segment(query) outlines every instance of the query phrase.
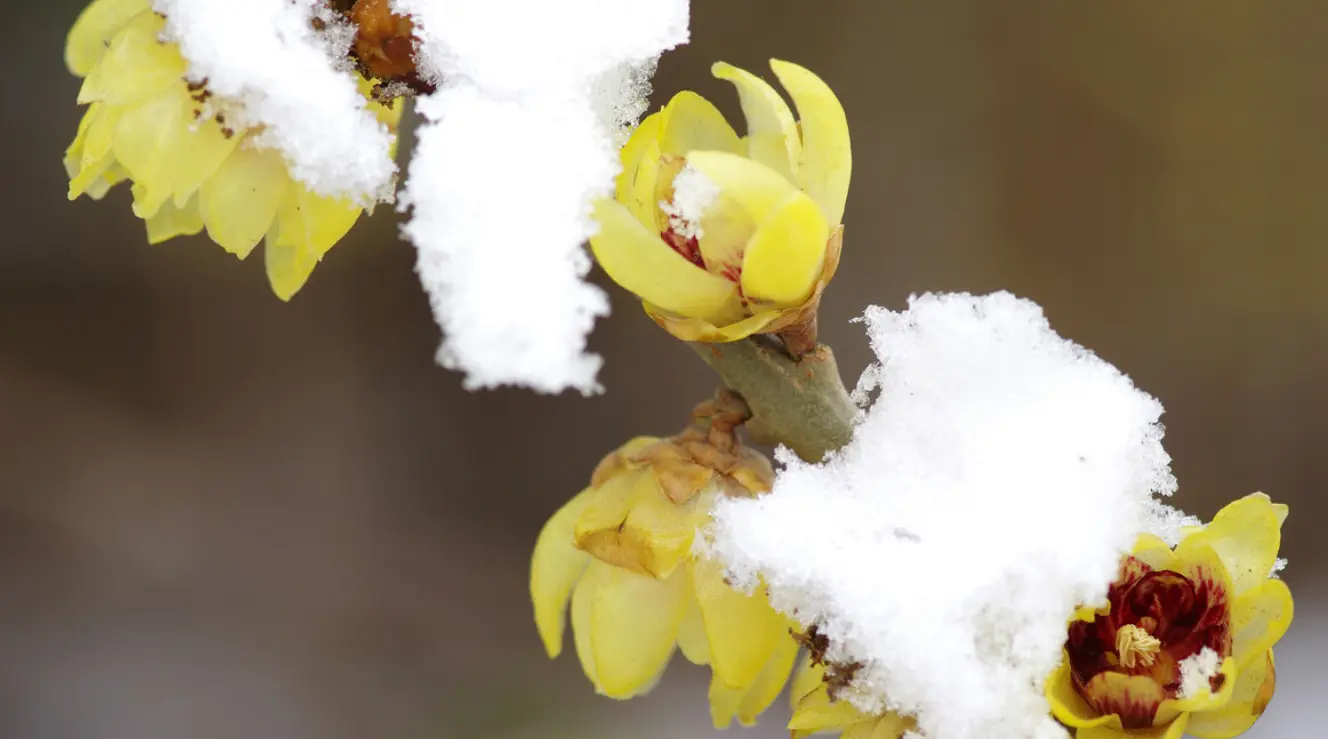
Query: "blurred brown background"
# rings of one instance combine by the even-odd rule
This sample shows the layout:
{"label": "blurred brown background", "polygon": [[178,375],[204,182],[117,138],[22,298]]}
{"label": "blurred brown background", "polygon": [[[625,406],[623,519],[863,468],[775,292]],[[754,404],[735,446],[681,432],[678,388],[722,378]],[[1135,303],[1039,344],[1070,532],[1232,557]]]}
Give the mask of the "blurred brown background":
{"label": "blurred brown background", "polygon": [[[76,88],[60,62],[63,37],[82,2],[53,0],[6,6],[0,248],[0,736],[41,739],[289,739],[705,736],[704,671],[677,663],[657,693],[625,705],[592,696],[572,657],[545,661],[529,616],[525,566],[538,526],[586,477],[601,454],[633,433],[674,431],[714,382],[700,362],[654,327],[620,290],[592,342],[606,356],[606,396],[549,398],[518,390],[472,394],[431,361],[438,337],[392,212],[361,222],[289,306],[267,292],[260,255],[242,264],[200,238],[149,248],[122,189],[104,202],[66,202],[60,155],[77,127]],[[911,291],[1008,289],[1041,302],[1059,332],[1095,349],[1167,404],[1168,441],[1185,508],[1207,518],[1224,502],[1259,488],[1292,505],[1284,549],[1300,613],[1279,655],[1279,695],[1251,737],[1307,736],[1328,660],[1327,546],[1321,532],[1328,418],[1328,14],[1321,0],[1146,2],[825,2],[697,0],[691,45],[665,57],[656,84],[658,99],[694,87],[736,114],[735,95],[707,74],[715,58],[760,71],[770,55],[803,62],[834,85],[849,112],[857,151],[844,266],[825,303],[821,324],[850,382],[869,359],[862,335],[846,321],[872,302],[900,308]],[[777,711],[751,737],[784,736]]]}

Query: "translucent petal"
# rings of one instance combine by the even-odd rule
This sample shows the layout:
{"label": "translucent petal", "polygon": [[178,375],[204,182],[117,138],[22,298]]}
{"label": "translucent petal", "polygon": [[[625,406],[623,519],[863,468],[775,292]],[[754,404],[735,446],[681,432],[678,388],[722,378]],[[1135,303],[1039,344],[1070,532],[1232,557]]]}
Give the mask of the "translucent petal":
{"label": "translucent petal", "polygon": [[1177,556],[1183,559],[1188,548],[1199,546],[1211,546],[1222,559],[1232,579],[1237,597],[1268,578],[1280,547],[1280,528],[1282,517],[1265,494],[1255,493],[1233,502],[1224,507],[1207,526],[1186,536],[1176,548]]}
{"label": "translucent petal", "polygon": [[101,59],[110,41],[132,18],[151,9],[149,0],[94,0],[82,12],[67,36],[65,51],[65,62],[71,72],[80,77],[87,76]]}
{"label": "translucent petal", "polygon": [[733,322],[719,325],[700,319],[674,316],[661,312],[659,308],[647,302],[643,306],[652,319],[674,336],[685,341],[692,341],[708,343],[725,343],[739,340],[760,332],[784,314],[779,310],[765,310]]}
{"label": "translucent petal", "polygon": [[[680,625],[677,639],[680,650],[686,659],[693,664],[702,665],[708,665],[710,661],[709,643],[705,633],[704,624],[694,590],[689,590],[685,612]],[[690,578],[690,574],[684,572],[686,576]]]}
{"label": "translucent petal", "polygon": [[179,208],[172,202],[167,202],[150,218],[146,219],[146,226],[149,244],[157,244],[181,235],[193,235],[202,231],[204,226],[202,217],[199,212],[196,195]]}
{"label": "translucent petal", "polygon": [[173,86],[183,90],[185,86],[183,79],[187,66],[175,45],[162,43],[159,39],[164,23],[164,18],[153,13],[142,13],[134,18],[116,35],[98,64],[86,78],[77,99],[82,104],[101,101],[119,105],[131,104],[162,93]]}
{"label": "translucent petal", "polygon": [[1112,721],[1112,717],[1103,715],[1090,706],[1074,688],[1071,680],[1070,667],[1067,659],[1063,659],[1061,664],[1048,680],[1045,687],[1045,693],[1055,719],[1072,728],[1090,727],[1104,725]]}
{"label": "translucent petal", "polygon": [[751,594],[739,592],[726,584],[719,564],[706,559],[694,559],[690,566],[693,582],[710,646],[712,670],[727,686],[743,688],[753,683],[782,638],[787,638],[787,628],[782,617],[772,609],[764,592],[760,590]]}
{"label": "translucent petal", "polygon": [[701,220],[702,231],[698,241],[698,246],[707,269],[716,274],[737,274],[743,263],[743,258],[750,239],[757,229],[757,222],[730,193],[721,191],[709,208],[704,213]]}
{"label": "translucent petal", "polygon": [[1178,566],[1173,550],[1165,541],[1156,535],[1148,534],[1141,534],[1137,538],[1132,550],[1131,555],[1147,564],[1155,570],[1168,570],[1175,571]]}
{"label": "translucent petal", "polygon": [[1231,619],[1233,630],[1233,654],[1242,669],[1252,661],[1262,658],[1280,639],[1288,629],[1294,614],[1294,603],[1288,586],[1281,580],[1271,579],[1237,597],[1232,605]]}
{"label": "translucent petal", "polygon": [[1230,701],[1219,710],[1188,714],[1190,721],[1188,730],[1192,735],[1206,739],[1228,739],[1243,733],[1253,725],[1266,709],[1275,687],[1275,670],[1272,652],[1268,651],[1264,659],[1255,660],[1241,668],[1238,672]]}
{"label": "translucent petal", "polygon": [[878,722],[874,718],[869,720],[858,722],[848,727],[841,735],[840,739],[873,739],[874,733]]}
{"label": "translucent petal", "polygon": [[790,637],[780,640],[765,666],[752,684],[744,693],[737,709],[737,716],[739,723],[745,726],[751,726],[755,724],[758,717],[774,702],[787,682],[798,654],[798,645]]}
{"label": "translucent petal", "polygon": [[596,664],[592,639],[592,613],[599,590],[611,570],[591,558],[588,563],[581,577],[576,583],[572,595],[570,610],[574,646],[583,672],[595,687],[596,691],[602,693],[596,672]]}
{"label": "translucent petal", "polygon": [[749,157],[765,165],[792,182],[796,182],[795,169],[801,157],[801,138],[793,114],[779,93],[762,79],[746,71],[723,62],[712,65],[712,75],[731,82],[737,89],[747,126],[747,148]]}
{"label": "translucent petal", "polygon": [[599,570],[601,580],[590,612],[590,632],[596,675],[602,692],[609,697],[624,698],[639,694],[650,687],[665,667],[674,650],[679,626],[685,611],[686,577],[680,573],[663,582],[594,560],[587,570]]}
{"label": "translucent petal", "polygon": [[741,282],[745,295],[750,299],[765,302],[780,308],[796,307],[806,302],[815,289],[822,272],[830,230],[819,207],[807,196],[799,192],[764,221],[749,241],[743,263]]}
{"label": "translucent petal", "polygon": [[843,108],[831,89],[817,76],[798,65],[771,59],[772,69],[794,102],[799,116],[802,136],[802,155],[798,170],[799,184],[820,206],[828,223],[837,225],[841,222],[851,177],[851,149],[848,125]]}
{"label": "translucent petal", "polygon": [[705,271],[671,249],[655,234],[650,232],[620,204],[609,200],[600,200],[595,207],[595,217],[600,227],[599,232],[590,239],[592,249],[598,262],[615,282],[644,299],[674,313],[713,321],[728,322],[742,316],[741,302],[733,283]]}
{"label": "translucent petal", "polygon": [[282,300],[289,300],[304,284],[318,262],[352,227],[362,212],[360,207],[349,201],[316,195],[297,183],[288,189],[285,197],[278,209],[272,230],[268,233],[265,248],[265,265],[270,284],[275,294]]}
{"label": "translucent petal", "polygon": [[809,656],[805,655],[799,662],[790,689],[790,703],[795,708],[802,699],[815,691],[824,687],[824,676],[825,670],[823,665],[813,665]]}
{"label": "translucent petal", "polygon": [[661,153],[687,156],[691,151],[699,149],[721,151],[737,154],[743,150],[738,136],[715,106],[703,97],[691,91],[682,91],[675,95],[661,111],[660,146]]}
{"label": "translucent petal", "polygon": [[239,146],[223,163],[214,174],[205,181],[200,192],[200,208],[210,237],[225,250],[242,258],[247,256],[271,228],[278,210],[289,190],[298,187],[290,178],[282,157],[277,151],[249,146]]}
{"label": "translucent petal", "polygon": [[65,167],[71,176],[68,196],[71,200],[86,192],[91,196],[107,172],[116,162],[112,148],[117,117],[115,109],[102,104],[93,104],[87,111],[82,119],[77,137],[66,153]]}
{"label": "translucent petal", "polygon": [[537,628],[550,659],[557,657],[562,649],[566,610],[571,593],[590,561],[590,556],[575,548],[572,538],[574,523],[590,499],[591,492],[588,488],[563,505],[544,525],[536,540],[531,563],[530,589]]}
{"label": "translucent petal", "polygon": [[708,690],[708,700],[713,727],[717,729],[723,729],[727,728],[738,711],[745,689],[728,686],[716,675],[712,675]]}
{"label": "translucent petal", "polygon": [[195,121],[193,103],[182,89],[177,92],[167,92],[124,109],[115,121],[113,149],[116,157],[142,189],[142,199],[135,202],[135,213],[141,218],[148,218],[168,199],[188,198],[212,175],[236,146],[236,137],[226,138],[214,120]]}

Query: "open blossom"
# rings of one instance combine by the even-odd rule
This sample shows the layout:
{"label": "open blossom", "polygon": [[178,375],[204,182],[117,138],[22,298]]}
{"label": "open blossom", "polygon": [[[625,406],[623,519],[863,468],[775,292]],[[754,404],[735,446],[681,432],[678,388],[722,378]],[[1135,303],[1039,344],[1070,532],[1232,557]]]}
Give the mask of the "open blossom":
{"label": "open blossom", "polygon": [[[293,178],[279,151],[257,145],[258,130],[233,123],[244,111],[210,93],[206,84],[186,80],[187,64],[175,44],[161,41],[164,18],[153,12],[149,0],[93,0],[70,31],[65,55],[70,71],[85,79],[77,101],[89,106],[65,158],[71,200],[83,194],[99,200],[117,183],[130,180],[134,214],[145,221],[150,244],[204,231],[225,250],[243,259],[265,238],[266,271],[275,294],[287,300],[301,288],[320,259],[348,232],[364,210],[359,203],[318,195]],[[381,123],[395,132],[402,108],[368,103]],[[371,84],[360,79],[361,90],[368,96]]]}
{"label": "open blossom", "polygon": [[1273,646],[1287,630],[1293,615],[1293,601],[1285,582],[1271,577],[1280,542],[1280,529],[1288,509],[1259,492],[1227,505],[1207,526],[1190,528],[1174,550],[1156,536],[1144,535],[1123,562],[1120,575],[1110,588],[1106,607],[1082,610],[1070,624],[1064,662],[1047,683],[1047,696],[1058,719],[1075,730],[1078,739],[1176,739],[1185,733],[1206,739],[1233,737],[1247,730],[1266,709],[1275,688]]}
{"label": "open blossom", "polygon": [[798,65],[772,59],[771,67],[794,101],[801,120],[797,121],[779,93],[759,77],[724,63],[715,64],[713,74],[734,84],[739,93],[748,133],[741,138],[711,103],[691,91],[680,92],[660,111],[643,120],[621,152],[623,168],[613,199],[599,202],[594,213],[601,230],[590,241],[596,257],[610,277],[642,298],[651,317],[677,337],[692,341],[725,342],[757,333],[773,333],[810,318],[837,266],[842,232],[841,223],[851,172],[851,153],[847,120],[837,97],[821,79]]}
{"label": "open blossom", "polygon": [[741,593],[728,585],[718,564],[692,554],[693,539],[716,501],[722,496],[751,496],[767,491],[773,475],[767,459],[729,437],[715,446],[714,437],[694,428],[670,439],[639,437],[608,456],[596,469],[589,487],[566,504],[548,521],[537,540],[532,561],[531,588],[537,626],[550,657],[560,654],[569,599],[575,648],[584,672],[600,694],[624,700],[653,689],[676,648],[692,663],[711,666],[710,706],[715,726],[724,727],[735,717],[748,726],[779,695],[792,669],[798,646],[789,636],[790,622],[772,609],[764,592]]}

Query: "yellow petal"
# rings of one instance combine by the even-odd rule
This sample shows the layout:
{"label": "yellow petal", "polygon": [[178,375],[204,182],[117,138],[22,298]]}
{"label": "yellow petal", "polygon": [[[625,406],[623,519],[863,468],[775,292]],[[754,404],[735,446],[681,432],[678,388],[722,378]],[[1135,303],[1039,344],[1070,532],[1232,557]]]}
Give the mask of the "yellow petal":
{"label": "yellow petal", "polygon": [[729,81],[737,88],[747,127],[748,156],[773,170],[792,182],[796,182],[795,169],[801,157],[801,138],[793,115],[781,95],[762,79],[746,71],[723,62],[712,65],[712,73],[715,77]]}
{"label": "yellow petal", "polygon": [[712,675],[707,696],[713,726],[717,729],[723,729],[727,728],[738,711],[745,689],[728,686],[716,675]]}
{"label": "yellow petal", "polygon": [[318,262],[351,228],[362,212],[361,208],[352,202],[318,195],[297,183],[288,189],[285,197],[278,209],[272,229],[268,233],[265,248],[265,265],[270,284],[275,294],[282,300],[289,300],[304,284]]}
{"label": "yellow petal", "polygon": [[68,197],[72,200],[85,193],[91,195],[110,167],[116,163],[112,148],[118,113],[114,108],[102,104],[93,104],[86,112],[81,122],[78,134],[66,153],[65,166],[71,177]]}
{"label": "yellow petal", "polygon": [[250,146],[239,146],[201,187],[199,204],[210,237],[225,250],[242,258],[246,257],[270,229],[289,189],[298,187],[290,178],[284,161],[278,151]]}
{"label": "yellow petal", "polygon": [[[693,590],[689,589],[684,616],[680,624],[677,640],[681,652],[689,662],[699,665],[708,665],[710,661],[709,643],[705,633],[704,626],[698,603]],[[684,572],[686,576],[690,578],[690,574]]]}
{"label": "yellow petal", "polygon": [[811,199],[799,192],[763,223],[749,241],[743,263],[741,282],[745,294],[749,299],[766,302],[780,308],[800,307],[811,296],[821,275],[830,230],[820,209]]}
{"label": "yellow petal", "polygon": [[831,89],[817,76],[799,65],[771,59],[772,69],[791,97],[798,111],[802,135],[802,155],[798,170],[799,184],[820,206],[827,222],[835,226],[841,222],[851,177],[851,149],[848,125],[843,108]]}
{"label": "yellow petal", "polygon": [[1108,725],[1077,729],[1076,739],[1180,739],[1186,730],[1188,714],[1183,714],[1174,721],[1167,725],[1148,728],[1126,730]]}
{"label": "yellow petal", "polygon": [[699,149],[721,151],[737,154],[743,149],[737,135],[715,106],[703,97],[691,91],[682,91],[675,95],[661,111],[660,132],[660,153],[687,156],[691,151]]}
{"label": "yellow petal", "polygon": [[764,592],[760,589],[750,594],[739,592],[726,584],[719,564],[707,559],[694,559],[690,566],[696,593],[710,646],[711,664],[714,673],[728,686],[741,688],[753,683],[782,638],[788,638],[786,625],[782,617],[772,609]]}
{"label": "yellow petal", "polygon": [[813,665],[809,655],[805,655],[800,659],[790,687],[790,704],[795,708],[801,700],[818,689],[824,688],[824,677],[825,669],[823,665]]}
{"label": "yellow petal", "polygon": [[590,556],[575,548],[572,540],[574,523],[592,497],[589,489],[582,492],[563,505],[545,524],[536,540],[531,563],[530,589],[537,629],[550,658],[556,658],[562,649],[565,614],[572,590],[590,561]]}
{"label": "yellow petal", "polygon": [[1188,548],[1200,546],[1211,546],[1222,559],[1234,585],[1234,595],[1238,596],[1267,579],[1275,562],[1280,545],[1281,516],[1266,494],[1255,493],[1233,502],[1224,507],[1208,525],[1187,535],[1176,548],[1177,556],[1183,559]]}
{"label": "yellow petal", "polygon": [[685,611],[685,577],[681,573],[661,582],[593,559],[586,571],[598,570],[601,579],[590,613],[590,635],[597,679],[602,692],[609,697],[626,698],[648,690],[665,667],[674,650],[679,626]]}
{"label": "yellow petal", "polygon": [[1169,699],[1162,701],[1154,718],[1154,723],[1161,724],[1170,722],[1182,714],[1189,714],[1219,710],[1228,704],[1232,696],[1237,676],[1236,660],[1228,658],[1221,663],[1219,671],[1223,678],[1220,689],[1215,693],[1208,689],[1186,699]]}
{"label": "yellow petal", "polygon": [[[700,496],[681,505],[675,504],[664,495],[654,469],[647,467],[627,471],[611,477],[597,489],[591,502],[576,521],[573,538],[577,546],[603,561],[660,579],[666,578],[689,556],[697,526],[703,522],[714,497]],[[705,497],[704,508],[698,505],[701,497]]]}
{"label": "yellow petal", "polygon": [[[700,150],[691,152],[687,159],[687,164],[699,171],[712,181],[735,206],[741,208],[759,226],[785,204],[801,193],[796,187],[768,167],[741,156],[725,152]],[[715,210],[722,206],[718,201],[710,209]]]}
{"label": "yellow petal", "polygon": [[685,316],[702,318],[712,321],[728,322],[742,315],[741,303],[734,283],[709,273],[672,250],[655,234],[649,231],[620,204],[606,199],[596,203],[595,217],[599,225],[599,232],[589,240],[598,263],[615,282],[644,299],[668,311]]}
{"label": "yellow petal", "polygon": [[625,205],[643,223],[654,224],[654,212],[658,205],[654,201],[655,181],[660,153],[659,142],[662,114],[658,111],[647,117],[638,125],[620,151],[620,161],[622,169],[615,181],[615,199]]}
{"label": "yellow petal", "polygon": [[125,106],[163,93],[173,86],[182,90],[186,86],[183,77],[188,66],[175,45],[162,43],[159,39],[165,21],[163,17],[150,12],[144,12],[130,20],[111,42],[100,62],[86,78],[77,98],[78,103],[105,102]]}
{"label": "yellow petal", "polygon": [[1159,537],[1152,534],[1141,534],[1137,538],[1132,550],[1131,555],[1147,564],[1155,570],[1167,570],[1176,571],[1178,566],[1172,547]]}
{"label": "yellow petal", "polygon": [[646,302],[643,306],[648,315],[671,334],[684,341],[711,343],[725,343],[739,340],[762,331],[781,316],[783,312],[776,310],[765,310],[743,319],[717,326],[713,323],[700,319],[675,316],[662,312],[659,307]]}
{"label": "yellow petal", "polygon": [[236,137],[226,138],[214,120],[196,121],[193,116],[193,103],[182,89],[162,94],[124,109],[115,122],[113,149],[116,157],[143,192],[142,198],[134,203],[135,214],[142,218],[150,218],[167,199],[187,199],[213,174],[235,147]]}
{"label": "yellow petal", "polygon": [[1231,620],[1233,628],[1233,654],[1242,669],[1252,661],[1260,658],[1272,648],[1286,632],[1293,618],[1294,604],[1289,588],[1283,580],[1270,579],[1237,597],[1232,605]]}
{"label": "yellow petal", "polygon": [[204,226],[202,217],[199,212],[197,197],[191,199],[182,207],[178,207],[172,202],[167,202],[150,218],[146,219],[146,226],[149,244],[157,244],[181,235],[193,235],[202,231]]}
{"label": "yellow petal", "polygon": [[598,566],[589,566],[597,563],[591,558],[574,588],[571,600],[570,613],[575,651],[583,671],[598,693],[603,693],[596,672],[596,663],[591,635],[592,631],[592,615],[600,588],[610,571]]}
{"label": "yellow petal", "polygon": [[806,695],[796,706],[787,728],[797,731],[816,732],[831,729],[842,729],[869,718],[845,700],[831,701],[828,692],[824,686]]}
{"label": "yellow petal", "polygon": [[151,9],[149,0],[94,0],[82,12],[69,33],[65,49],[65,62],[71,72],[80,77],[86,76],[101,59],[110,41],[134,16]]}
{"label": "yellow petal", "polygon": [[1080,728],[1100,726],[1110,723],[1114,717],[1102,715],[1088,704],[1073,687],[1068,659],[1063,659],[1061,664],[1048,680],[1045,686],[1045,694],[1055,718],[1062,723],[1072,728]]}
{"label": "yellow petal", "polygon": [[1190,723],[1188,730],[1192,735],[1206,739],[1228,739],[1243,733],[1253,725],[1265,710],[1275,687],[1275,669],[1272,652],[1268,651],[1263,659],[1255,660],[1239,669],[1230,701],[1219,710],[1190,714]]}
{"label": "yellow petal", "polygon": [[787,682],[798,653],[798,644],[791,637],[781,639],[765,666],[752,684],[744,693],[737,709],[737,716],[739,723],[745,726],[753,726],[760,715],[774,702]]}
{"label": "yellow petal", "polygon": [[874,717],[872,719],[859,722],[850,726],[841,734],[840,739],[873,739],[878,722]]}

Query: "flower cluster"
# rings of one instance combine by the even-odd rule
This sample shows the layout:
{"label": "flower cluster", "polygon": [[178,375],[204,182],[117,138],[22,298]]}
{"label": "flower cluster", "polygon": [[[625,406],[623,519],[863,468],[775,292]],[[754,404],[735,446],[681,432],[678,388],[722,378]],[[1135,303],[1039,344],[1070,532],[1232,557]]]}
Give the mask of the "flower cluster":
{"label": "flower cluster", "polygon": [[[175,44],[161,40],[165,19],[153,11],[148,0],[94,0],[84,11],[67,37],[66,60],[71,71],[84,79],[77,102],[89,106],[65,155],[70,200],[83,195],[99,200],[117,183],[130,181],[134,214],[145,221],[150,244],[206,230],[212,240],[242,260],[264,239],[266,270],[274,293],[289,300],[303,285],[318,262],[346,234],[365,209],[357,202],[320,195],[294,179],[280,152],[259,144],[260,130],[233,123],[242,113],[233,102],[213,96],[205,82],[189,82],[186,62]],[[401,107],[369,102],[379,121],[395,131],[401,115]],[[368,97],[373,84],[360,77],[360,90]]]}
{"label": "flower cluster", "polygon": [[712,717],[718,728],[735,718],[748,725],[780,694],[794,664],[798,645],[788,636],[791,623],[772,609],[764,592],[740,593],[727,584],[718,563],[693,555],[693,540],[717,500],[726,496],[751,497],[769,490],[773,474],[768,461],[734,436],[734,425],[745,419],[746,409],[729,395],[698,408],[697,423],[672,438],[639,437],[607,456],[592,473],[590,486],[559,509],[541,531],[532,557],[531,587],[536,623],[550,657],[560,654],[569,599],[574,643],[584,672],[599,693],[624,700],[653,689],[676,648],[693,664],[709,665],[713,673],[709,695]]}
{"label": "flower cluster", "polygon": [[616,282],[640,296],[652,318],[672,334],[687,341],[728,342],[757,333],[775,333],[812,321],[821,293],[837,268],[842,235],[841,222],[851,173],[851,150],[846,115],[836,96],[819,77],[797,65],[773,59],[771,67],[792,98],[802,119],[797,121],[779,93],[759,77],[725,63],[715,64],[713,73],[738,88],[748,132],[741,138],[711,103],[693,92],[680,92],[662,110],[645,118],[621,151],[623,170],[617,179],[615,197],[598,203],[595,212],[601,230],[590,242],[598,262]]}

